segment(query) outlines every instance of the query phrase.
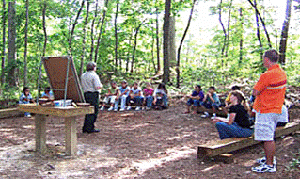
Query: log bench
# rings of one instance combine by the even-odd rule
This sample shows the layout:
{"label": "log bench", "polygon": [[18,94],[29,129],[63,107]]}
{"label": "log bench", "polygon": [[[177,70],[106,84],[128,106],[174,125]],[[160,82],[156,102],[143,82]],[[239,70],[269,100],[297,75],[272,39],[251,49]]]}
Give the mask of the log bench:
{"label": "log bench", "polygon": [[17,117],[24,116],[24,113],[21,112],[17,109],[19,108],[10,108],[6,109],[0,109],[0,119],[6,118]]}
{"label": "log bench", "polygon": [[[254,140],[254,137],[251,137],[247,138],[229,138],[221,140],[217,140],[209,143],[198,146],[197,151],[197,158],[212,157],[219,156],[217,155],[227,154],[234,151],[260,143],[262,141],[258,141]],[[300,130],[300,123],[296,122],[291,122],[286,124],[286,126],[282,127],[277,127],[276,130],[276,138],[283,136],[288,135],[298,130]]]}

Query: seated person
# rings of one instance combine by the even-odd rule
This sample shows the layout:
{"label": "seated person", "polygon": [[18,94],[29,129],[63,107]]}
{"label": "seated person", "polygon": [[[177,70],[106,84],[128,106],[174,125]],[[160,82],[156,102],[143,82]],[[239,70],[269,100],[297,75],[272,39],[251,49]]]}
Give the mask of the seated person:
{"label": "seated person", "polygon": [[[24,87],[23,90],[22,96],[21,94],[19,101],[19,104],[25,104],[34,103],[33,99],[30,93],[30,89],[28,87]],[[31,117],[31,114],[27,112],[25,112],[24,115],[26,117]]]}
{"label": "seated person", "polygon": [[117,84],[116,82],[111,82],[111,87],[105,95],[104,102],[102,105],[101,110],[104,110],[105,106],[105,105],[110,103],[110,108],[109,106],[108,111],[110,111],[114,109],[114,106],[116,98],[118,93]]}
{"label": "seated person", "polygon": [[229,115],[228,119],[224,118],[217,117],[213,119],[213,122],[215,122],[215,125],[219,133],[219,135],[220,139],[231,138],[239,138],[248,137],[252,136],[254,130],[250,128],[252,125],[249,119],[249,116],[247,111],[243,105],[242,104],[245,100],[245,99],[242,93],[238,91],[235,91],[231,93],[230,101],[231,105],[229,108]]}
{"label": "seated person", "polygon": [[152,97],[154,91],[151,87],[151,86],[150,82],[147,82],[146,85],[146,87],[143,91],[144,96],[145,100],[146,109],[148,110],[151,109],[153,100],[154,99],[153,96]]}
{"label": "seated person", "polygon": [[[208,90],[207,94],[204,97],[203,101],[199,103],[201,104],[200,105],[210,109],[212,108],[213,112],[213,117],[217,116],[216,115],[217,108],[221,105],[219,98],[215,92],[215,88],[214,87],[210,87]],[[209,117],[209,116],[208,112],[204,112],[204,115],[200,116],[203,117]]]}
{"label": "seated person", "polygon": [[127,81],[123,80],[121,83],[121,85],[118,89],[117,96],[115,102],[115,104],[114,111],[118,111],[118,106],[120,101],[121,105],[120,111],[124,111],[126,106],[125,106],[126,104],[126,100],[129,94],[130,90],[130,89],[127,85]]}
{"label": "seated person", "polygon": [[200,85],[196,85],[194,90],[191,95],[185,96],[190,99],[187,102],[187,111],[184,113],[190,113],[190,106],[193,105],[194,107],[194,109],[193,114],[197,114],[197,111],[200,101],[201,103],[204,98],[204,94],[202,90]]}
{"label": "seated person", "polygon": [[240,87],[235,85],[233,86],[232,86],[230,91],[226,99],[225,100],[225,107],[222,108],[223,112],[226,114],[228,114],[228,110],[230,106],[230,97],[232,92],[236,90],[240,90]]}
{"label": "seated person", "polygon": [[154,97],[153,104],[155,109],[163,109],[167,108],[167,92],[166,87],[164,83],[160,83],[157,89],[154,90],[153,97]]}
{"label": "seated person", "polygon": [[52,92],[50,87],[46,87],[44,91],[41,95],[41,98],[44,98],[49,100],[53,100],[54,99],[54,95],[53,92]]}
{"label": "seated person", "polygon": [[127,99],[127,106],[128,104],[127,110],[130,110],[131,108],[131,104],[133,104],[133,102],[136,106],[135,110],[137,111],[141,109],[142,101],[143,103],[144,97],[142,95],[142,91],[140,87],[138,87],[138,83],[136,82],[134,82],[133,86],[130,91],[129,95]]}

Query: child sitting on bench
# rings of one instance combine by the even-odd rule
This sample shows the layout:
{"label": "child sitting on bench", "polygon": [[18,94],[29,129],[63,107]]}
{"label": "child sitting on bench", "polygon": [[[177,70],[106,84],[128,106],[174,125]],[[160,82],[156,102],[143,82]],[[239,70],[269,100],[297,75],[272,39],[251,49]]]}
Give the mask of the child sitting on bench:
{"label": "child sitting on bench", "polygon": [[142,95],[142,91],[140,87],[139,87],[137,82],[134,82],[133,86],[130,91],[130,93],[127,99],[127,106],[128,104],[127,110],[130,110],[131,108],[131,104],[135,104],[136,106],[135,110],[137,111],[141,109],[141,106],[144,99]]}
{"label": "child sitting on bench", "polygon": [[[200,105],[205,107],[206,108],[211,109],[212,107],[213,113],[213,118],[216,117],[216,112],[218,108],[221,104],[219,98],[215,92],[215,88],[212,86],[213,87],[209,87],[207,94],[204,97],[203,102],[200,102]],[[204,112],[204,115],[200,116],[203,117],[209,117],[209,113],[208,112]]]}
{"label": "child sitting on bench", "polygon": [[149,82],[147,82],[146,85],[146,87],[143,91],[143,93],[145,98],[144,102],[145,101],[146,108],[147,110],[151,109],[153,100],[153,96],[152,96],[154,91],[151,87],[151,83]]}
{"label": "child sitting on bench", "polygon": [[167,107],[167,91],[164,83],[160,83],[157,89],[154,90],[154,94],[153,95],[154,99],[153,101],[154,109],[160,110],[162,109],[166,109]]}
{"label": "child sitting on bench", "polygon": [[245,99],[242,92],[238,91],[235,91],[231,93],[230,100],[231,105],[229,108],[229,116],[227,119],[218,117],[214,118],[213,121],[214,122],[217,129],[218,130],[220,139],[231,138],[241,138],[248,137],[252,136],[253,132],[254,131],[250,128],[253,124],[250,122],[248,113],[244,106],[242,104],[244,103]]}
{"label": "child sitting on bench", "polygon": [[104,101],[102,105],[101,110],[103,111],[105,107],[105,105],[110,103],[110,108],[109,106],[108,111],[112,111],[114,108],[115,101],[118,93],[117,84],[117,83],[113,81],[110,85],[111,85],[111,87],[105,95]]}
{"label": "child sitting on bench", "polygon": [[125,107],[126,103],[126,100],[129,94],[130,89],[127,85],[127,81],[123,80],[121,83],[121,85],[118,89],[118,92],[115,103],[114,111],[118,111],[118,106],[120,101],[121,105],[120,111],[124,111],[126,106]]}
{"label": "child sitting on bench", "polygon": [[[28,87],[24,87],[23,90],[22,96],[21,94],[19,101],[19,104],[25,104],[34,103],[33,99],[30,93],[30,89]],[[25,112],[24,115],[26,117],[31,117],[31,114],[29,112]]]}
{"label": "child sitting on bench", "polygon": [[194,109],[193,114],[197,114],[197,111],[200,101],[201,103],[204,98],[204,94],[202,90],[200,85],[196,85],[194,90],[191,95],[185,96],[188,98],[189,98],[187,102],[187,111],[184,113],[190,113],[190,108],[192,104],[194,107]]}

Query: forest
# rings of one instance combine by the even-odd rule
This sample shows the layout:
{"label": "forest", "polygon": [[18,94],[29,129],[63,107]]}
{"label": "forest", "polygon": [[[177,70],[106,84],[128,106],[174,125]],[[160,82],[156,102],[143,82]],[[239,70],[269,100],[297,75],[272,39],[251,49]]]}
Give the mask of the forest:
{"label": "forest", "polygon": [[[299,18],[300,0],[290,0],[274,2],[270,0],[145,0],[41,0],[37,1],[29,0],[1,0],[1,39],[0,100],[17,99],[23,87],[27,86],[37,90],[41,57],[54,56],[72,56],[79,76],[85,71],[85,65],[90,61],[96,62],[98,66],[98,73],[102,81],[107,86],[111,80],[120,81],[124,78],[131,83],[135,81],[161,81],[168,84],[168,88],[178,92],[185,92],[191,90],[194,84],[201,84],[204,88],[213,85],[222,90],[233,82],[245,83],[251,86],[265,70],[261,63],[263,52],[268,49],[276,49],[280,54],[280,63],[287,72],[289,85],[298,86],[300,82],[299,71],[298,73],[300,51],[299,30],[300,24]],[[42,88],[49,85],[45,71],[42,68]]]}

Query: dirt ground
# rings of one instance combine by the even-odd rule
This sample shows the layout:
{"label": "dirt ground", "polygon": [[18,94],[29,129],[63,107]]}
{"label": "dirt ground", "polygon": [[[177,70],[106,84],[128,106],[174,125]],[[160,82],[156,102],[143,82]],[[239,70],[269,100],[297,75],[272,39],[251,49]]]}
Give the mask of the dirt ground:
{"label": "dirt ground", "polygon": [[[90,134],[82,134],[81,129],[84,120],[83,116],[77,120],[78,150],[76,157],[64,156],[65,136],[64,119],[48,117],[47,124],[47,143],[49,150],[48,155],[42,156],[35,152],[34,131],[34,119],[20,118],[0,119],[0,178],[117,178],[159,178],[163,179],[180,178],[296,178],[300,178],[300,166],[291,167],[292,160],[298,158],[300,154],[300,135],[299,131],[293,135],[280,138],[276,140],[277,172],[261,174],[251,172],[251,167],[256,165],[254,160],[264,155],[261,144],[234,152],[234,163],[227,164],[210,160],[201,160],[196,157],[196,150],[198,145],[218,139],[218,134],[211,120],[207,118],[203,119],[199,115],[183,114],[185,108],[178,106],[172,106],[162,111],[155,111],[101,112],[96,123],[101,132]],[[290,109],[291,121],[299,119],[299,109]]]}

